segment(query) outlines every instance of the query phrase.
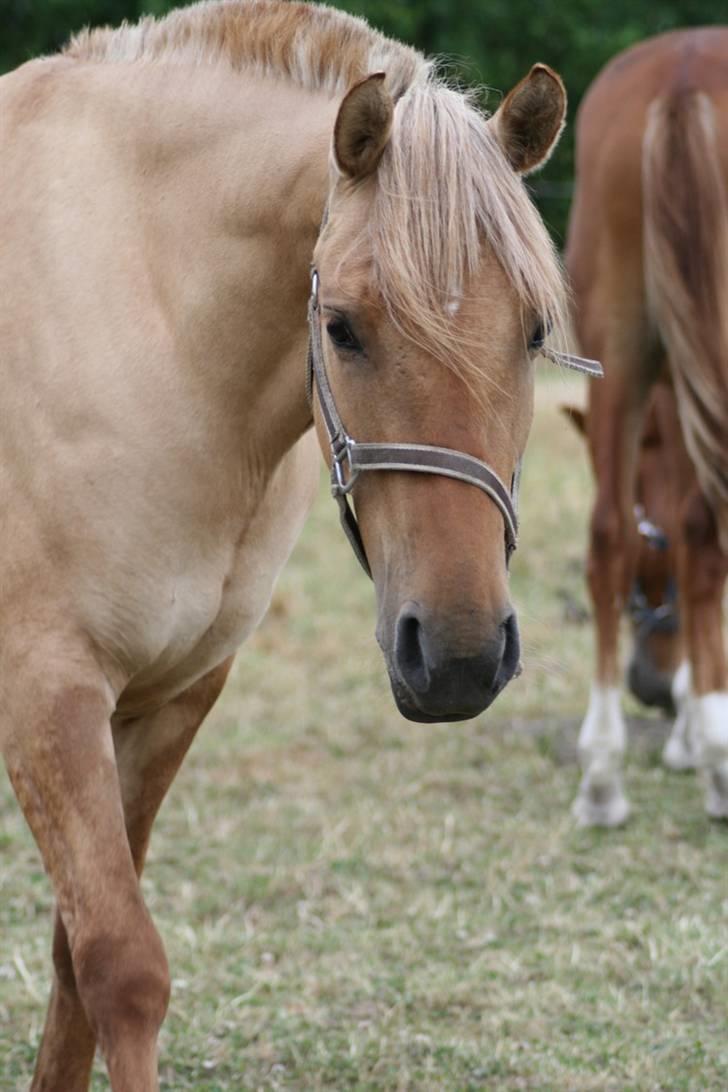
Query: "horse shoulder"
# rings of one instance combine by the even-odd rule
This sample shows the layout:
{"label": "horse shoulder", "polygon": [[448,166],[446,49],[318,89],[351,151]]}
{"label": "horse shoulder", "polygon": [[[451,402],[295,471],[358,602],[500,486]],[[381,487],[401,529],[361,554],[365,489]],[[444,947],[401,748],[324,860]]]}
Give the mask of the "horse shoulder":
{"label": "horse shoulder", "polygon": [[[233,540],[220,540],[212,562],[192,567],[164,585],[166,608],[161,615],[138,603],[133,611],[133,644],[122,651],[136,666],[125,688],[118,708],[124,716],[170,701],[236,651],[256,629],[266,613],[277,580],[299,536],[316,495],[319,478],[320,453],[313,431],[308,431],[283,457]],[[159,568],[155,566],[145,584],[156,587],[161,581]],[[109,643],[118,641],[119,632],[114,627],[106,632]]]}

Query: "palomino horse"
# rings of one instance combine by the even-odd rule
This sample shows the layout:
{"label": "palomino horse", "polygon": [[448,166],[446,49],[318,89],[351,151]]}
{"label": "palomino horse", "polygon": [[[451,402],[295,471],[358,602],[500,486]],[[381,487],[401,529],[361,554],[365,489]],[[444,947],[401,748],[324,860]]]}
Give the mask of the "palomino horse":
{"label": "palomino horse", "polygon": [[638,539],[633,513],[637,452],[647,394],[658,377],[668,377],[675,390],[677,413],[665,426],[673,433],[661,472],[671,480],[678,502],[674,520],[680,613],[689,668],[688,716],[706,787],[706,809],[712,817],[728,818],[728,678],[722,620],[722,597],[728,565],[728,224],[728,29],[716,28],[670,33],[637,46],[615,59],[598,78],[583,102],[578,120],[577,187],[570,227],[567,258],[575,294],[577,331],[584,349],[603,356],[607,378],[601,388],[590,391],[589,442],[598,485],[591,526],[589,577],[598,631],[597,673],[579,740],[583,777],[574,810],[583,823],[610,825],[622,822],[629,812],[620,777],[626,730],[619,704],[617,648],[619,617],[632,584]]}
{"label": "palomino horse", "polygon": [[[532,418],[533,365],[546,326],[563,312],[562,277],[551,244],[518,176],[541,164],[560,134],[566,105],[562,81],[545,66],[535,66],[489,121],[462,95],[439,81],[425,58],[340,12],[273,0],[197,4],[157,22],[81,34],[62,55],[30,63],[1,80],[0,347],[3,413],[0,448],[3,549],[0,739],[9,774],[55,889],[54,981],[33,1087],[58,1092],[86,1090],[96,1043],[104,1054],[114,1092],[146,1092],[157,1087],[156,1040],[170,992],[164,949],[142,899],[138,882],[156,812],[200,724],[222,689],[233,652],[258,623],[314,496],[318,475],[305,375],[310,264],[315,263],[310,309],[315,420],[350,534],[373,576],[378,603],[378,634],[399,709],[416,720],[456,720],[484,710],[513,675],[519,661],[517,627],[508,594],[507,555],[515,542],[514,483]],[[354,479],[359,531],[345,501]]]}

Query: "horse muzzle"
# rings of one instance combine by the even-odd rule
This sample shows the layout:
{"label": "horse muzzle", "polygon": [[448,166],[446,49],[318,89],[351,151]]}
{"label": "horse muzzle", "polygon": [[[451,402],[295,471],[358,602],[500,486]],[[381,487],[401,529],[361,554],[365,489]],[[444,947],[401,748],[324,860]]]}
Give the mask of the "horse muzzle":
{"label": "horse muzzle", "polygon": [[520,643],[515,613],[509,608],[503,620],[497,624],[489,635],[477,642],[476,652],[462,655],[460,640],[456,645],[458,652],[452,652],[453,645],[435,621],[430,619],[418,604],[409,602],[402,607],[395,623],[393,647],[389,653],[385,651],[393,694],[400,713],[409,720],[420,722],[446,722],[470,719],[487,709],[518,671],[520,660]]}

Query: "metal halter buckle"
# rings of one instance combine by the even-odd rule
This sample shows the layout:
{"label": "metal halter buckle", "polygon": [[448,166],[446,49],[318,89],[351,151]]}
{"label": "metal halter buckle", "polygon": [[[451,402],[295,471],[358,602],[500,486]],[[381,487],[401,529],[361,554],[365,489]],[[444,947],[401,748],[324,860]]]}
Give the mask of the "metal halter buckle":
{"label": "metal halter buckle", "polygon": [[[334,497],[346,495],[351,491],[359,475],[359,471],[354,469],[352,463],[352,451],[355,446],[355,442],[348,435],[344,434],[335,439],[331,444],[332,456],[332,493]],[[345,472],[345,463],[349,464]]]}

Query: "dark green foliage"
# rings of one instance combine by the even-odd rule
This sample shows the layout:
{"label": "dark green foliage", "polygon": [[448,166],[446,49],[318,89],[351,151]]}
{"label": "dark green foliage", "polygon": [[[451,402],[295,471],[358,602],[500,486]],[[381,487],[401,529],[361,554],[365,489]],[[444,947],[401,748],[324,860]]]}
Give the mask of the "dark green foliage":
{"label": "dark green foliage", "polygon": [[[453,73],[463,82],[484,84],[495,90],[488,95],[487,106],[494,110],[501,91],[509,89],[537,59],[550,64],[562,73],[571,99],[570,121],[587,86],[611,56],[638,40],[671,28],[721,22],[721,6],[712,0],[646,0],[638,5],[631,0],[535,0],[409,0],[341,0],[339,6],[368,18],[373,25],[426,51],[442,55]],[[37,54],[57,49],[73,31],[87,24],[117,24],[124,19],[134,20],[144,13],[160,14],[178,5],[172,0],[0,0],[0,71],[6,70]],[[569,127],[557,154],[533,184],[544,214],[558,238],[562,237],[568,205],[573,159],[573,125]]]}

